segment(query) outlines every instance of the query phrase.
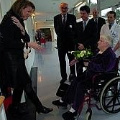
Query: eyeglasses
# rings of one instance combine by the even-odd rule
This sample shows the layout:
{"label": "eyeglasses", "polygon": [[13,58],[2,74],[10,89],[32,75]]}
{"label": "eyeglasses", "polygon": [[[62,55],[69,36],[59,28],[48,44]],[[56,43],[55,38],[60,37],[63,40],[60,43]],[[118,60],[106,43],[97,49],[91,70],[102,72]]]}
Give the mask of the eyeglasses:
{"label": "eyeglasses", "polygon": [[61,9],[68,9],[68,7],[61,7]]}

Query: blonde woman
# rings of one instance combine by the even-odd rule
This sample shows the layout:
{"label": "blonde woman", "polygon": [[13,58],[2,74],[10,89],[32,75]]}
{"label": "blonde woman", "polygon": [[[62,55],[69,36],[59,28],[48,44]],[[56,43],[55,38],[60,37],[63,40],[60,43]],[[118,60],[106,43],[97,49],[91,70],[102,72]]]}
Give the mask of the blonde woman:
{"label": "blonde woman", "polygon": [[5,16],[4,17],[1,23],[1,31],[3,38],[3,45],[2,43],[3,49],[3,54],[2,58],[4,74],[4,79],[3,88],[10,86],[14,88],[13,94],[13,98],[12,105],[11,104],[8,110],[13,113],[19,113],[19,104],[21,100],[21,96],[23,91],[24,90],[27,96],[32,102],[35,106],[38,113],[45,113],[45,114],[50,112],[54,109],[44,107],[38,98],[32,87],[31,79],[30,78],[28,74],[26,69],[24,57],[23,53],[23,49],[25,44],[29,47],[31,47],[35,49],[41,49],[41,47],[35,42],[30,42],[30,38],[25,29],[24,20],[27,20],[35,10],[35,7],[33,3],[27,0],[17,0],[12,6]]}

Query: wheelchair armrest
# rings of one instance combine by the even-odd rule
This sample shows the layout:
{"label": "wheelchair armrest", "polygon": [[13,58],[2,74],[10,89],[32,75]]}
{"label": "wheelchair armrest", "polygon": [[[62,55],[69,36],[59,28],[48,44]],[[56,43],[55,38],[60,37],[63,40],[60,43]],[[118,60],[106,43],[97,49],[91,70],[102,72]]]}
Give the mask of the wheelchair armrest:
{"label": "wheelchair armrest", "polygon": [[100,72],[94,72],[99,75],[104,74],[106,75],[111,74],[117,74],[119,72],[117,71],[111,71],[107,72],[103,71],[98,71]]}
{"label": "wheelchair armrest", "polygon": [[[93,85],[97,79],[105,80],[107,80],[107,81],[117,76],[118,72],[116,71],[111,71],[107,72],[95,72],[97,73],[93,76],[92,81]],[[99,81],[100,80],[98,80],[98,81]]]}

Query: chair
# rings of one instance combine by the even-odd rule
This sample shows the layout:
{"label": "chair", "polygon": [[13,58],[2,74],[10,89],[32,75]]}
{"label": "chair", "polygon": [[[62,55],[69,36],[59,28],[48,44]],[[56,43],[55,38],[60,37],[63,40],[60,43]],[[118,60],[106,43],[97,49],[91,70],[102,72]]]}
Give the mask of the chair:
{"label": "chair", "polygon": [[[116,70],[112,72],[100,73],[96,73],[96,74],[92,79],[93,84],[92,88],[87,89],[86,92],[83,103],[82,107],[81,105],[78,111],[80,115],[81,112],[84,104],[85,101],[87,104],[87,109],[85,118],[87,118],[84,120],[91,120],[92,113],[92,109],[90,108],[95,107],[99,110],[102,110],[107,113],[118,113],[120,110],[120,77],[118,73],[118,68],[119,58],[116,63]],[[94,98],[94,103],[93,101]]]}

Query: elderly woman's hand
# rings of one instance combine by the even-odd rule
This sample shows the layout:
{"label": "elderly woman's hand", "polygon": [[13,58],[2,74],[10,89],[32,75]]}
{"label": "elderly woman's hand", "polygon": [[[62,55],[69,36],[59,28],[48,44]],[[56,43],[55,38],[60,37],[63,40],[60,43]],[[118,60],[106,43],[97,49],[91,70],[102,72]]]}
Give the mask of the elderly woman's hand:
{"label": "elderly woman's hand", "polygon": [[28,45],[28,47],[30,47],[36,50],[42,50],[42,47],[36,42],[29,42]]}

